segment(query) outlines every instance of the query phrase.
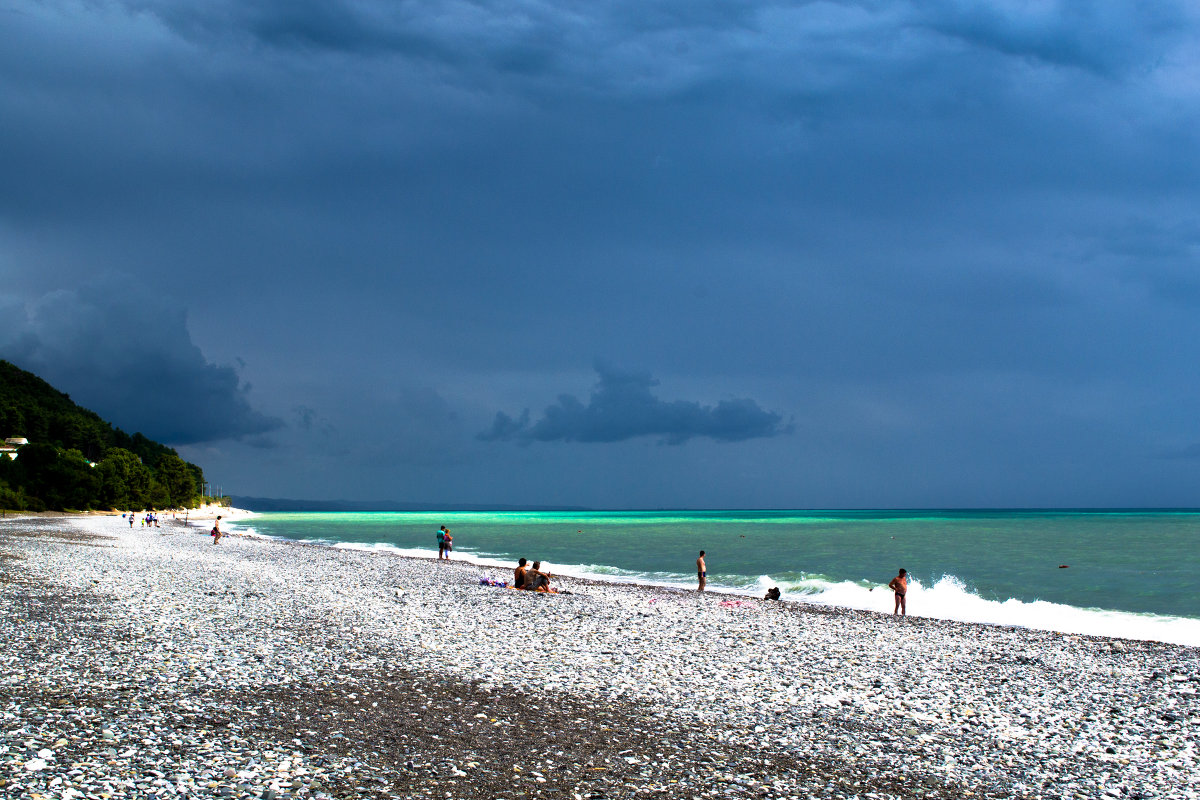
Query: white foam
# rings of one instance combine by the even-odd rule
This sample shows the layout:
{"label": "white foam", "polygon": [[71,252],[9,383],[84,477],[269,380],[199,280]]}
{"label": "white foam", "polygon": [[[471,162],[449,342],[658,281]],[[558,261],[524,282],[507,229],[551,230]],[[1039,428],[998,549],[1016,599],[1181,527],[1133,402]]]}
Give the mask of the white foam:
{"label": "white foam", "polygon": [[[957,621],[1016,626],[1067,633],[1157,641],[1194,646],[1200,645],[1200,619],[1079,607],[1044,601],[988,600],[972,592],[955,576],[944,576],[928,588],[910,576],[907,602],[909,614]],[[780,585],[784,599],[891,613],[894,605],[892,593],[884,588],[874,589],[852,582],[833,582],[816,579],[793,583],[773,583],[764,575],[759,581],[761,585]]]}

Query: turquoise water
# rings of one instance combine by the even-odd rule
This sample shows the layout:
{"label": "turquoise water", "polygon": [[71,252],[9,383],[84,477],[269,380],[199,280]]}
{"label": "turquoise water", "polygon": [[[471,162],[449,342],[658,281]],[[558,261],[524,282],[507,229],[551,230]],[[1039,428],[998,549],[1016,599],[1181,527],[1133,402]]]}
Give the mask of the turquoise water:
{"label": "turquoise water", "polygon": [[903,566],[914,578],[909,613],[1037,626],[1042,617],[1053,630],[1053,620],[1079,610],[1122,612],[1095,616],[1091,622],[1118,636],[1142,623],[1196,625],[1200,645],[1200,512],[865,512],[692,512],[480,513],[277,513],[258,515],[242,524],[265,536],[436,553],[435,530],[443,523],[455,534],[455,557],[507,563],[521,556],[541,560],[557,571],[694,587],[697,551],[706,550],[710,587],[759,594],[767,584],[780,586],[788,597],[891,611],[890,593],[880,588]]}

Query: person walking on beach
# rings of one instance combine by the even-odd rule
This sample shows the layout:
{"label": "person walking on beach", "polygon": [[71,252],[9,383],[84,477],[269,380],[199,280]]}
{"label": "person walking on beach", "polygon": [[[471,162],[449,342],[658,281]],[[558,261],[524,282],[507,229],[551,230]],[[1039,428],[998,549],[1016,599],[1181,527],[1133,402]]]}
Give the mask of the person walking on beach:
{"label": "person walking on beach", "polygon": [[222,516],[217,516],[210,534],[213,538],[213,544],[218,544],[222,535],[219,525]]}
{"label": "person walking on beach", "polygon": [[887,586],[895,592],[895,599],[894,614],[906,615],[907,572],[904,568],[899,569],[898,575],[891,580]]}
{"label": "person walking on beach", "polygon": [[696,562],[698,577],[698,591],[702,592],[705,590],[706,582],[706,576],[705,551],[701,550],[698,558]]}

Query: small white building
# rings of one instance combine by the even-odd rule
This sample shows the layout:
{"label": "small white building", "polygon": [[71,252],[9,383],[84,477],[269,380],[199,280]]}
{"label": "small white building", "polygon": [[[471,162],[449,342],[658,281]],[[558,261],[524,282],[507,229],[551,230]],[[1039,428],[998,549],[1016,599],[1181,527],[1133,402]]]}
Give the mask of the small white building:
{"label": "small white building", "polygon": [[20,447],[29,443],[27,438],[21,437],[9,437],[4,440],[4,444],[0,446],[0,454],[7,454],[11,460],[17,458],[17,452]]}

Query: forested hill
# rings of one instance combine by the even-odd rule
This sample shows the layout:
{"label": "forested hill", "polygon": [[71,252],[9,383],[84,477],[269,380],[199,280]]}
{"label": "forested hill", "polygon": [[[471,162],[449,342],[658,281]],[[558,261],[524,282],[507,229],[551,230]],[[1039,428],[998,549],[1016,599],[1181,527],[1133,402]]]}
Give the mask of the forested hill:
{"label": "forested hill", "polygon": [[199,502],[203,483],[202,469],[181,459],[175,451],[138,433],[129,435],[78,404],[37,376],[0,359],[0,438],[26,438],[30,443],[19,447],[16,460],[0,455],[0,508],[24,510],[61,509],[142,509],[192,506]]}

